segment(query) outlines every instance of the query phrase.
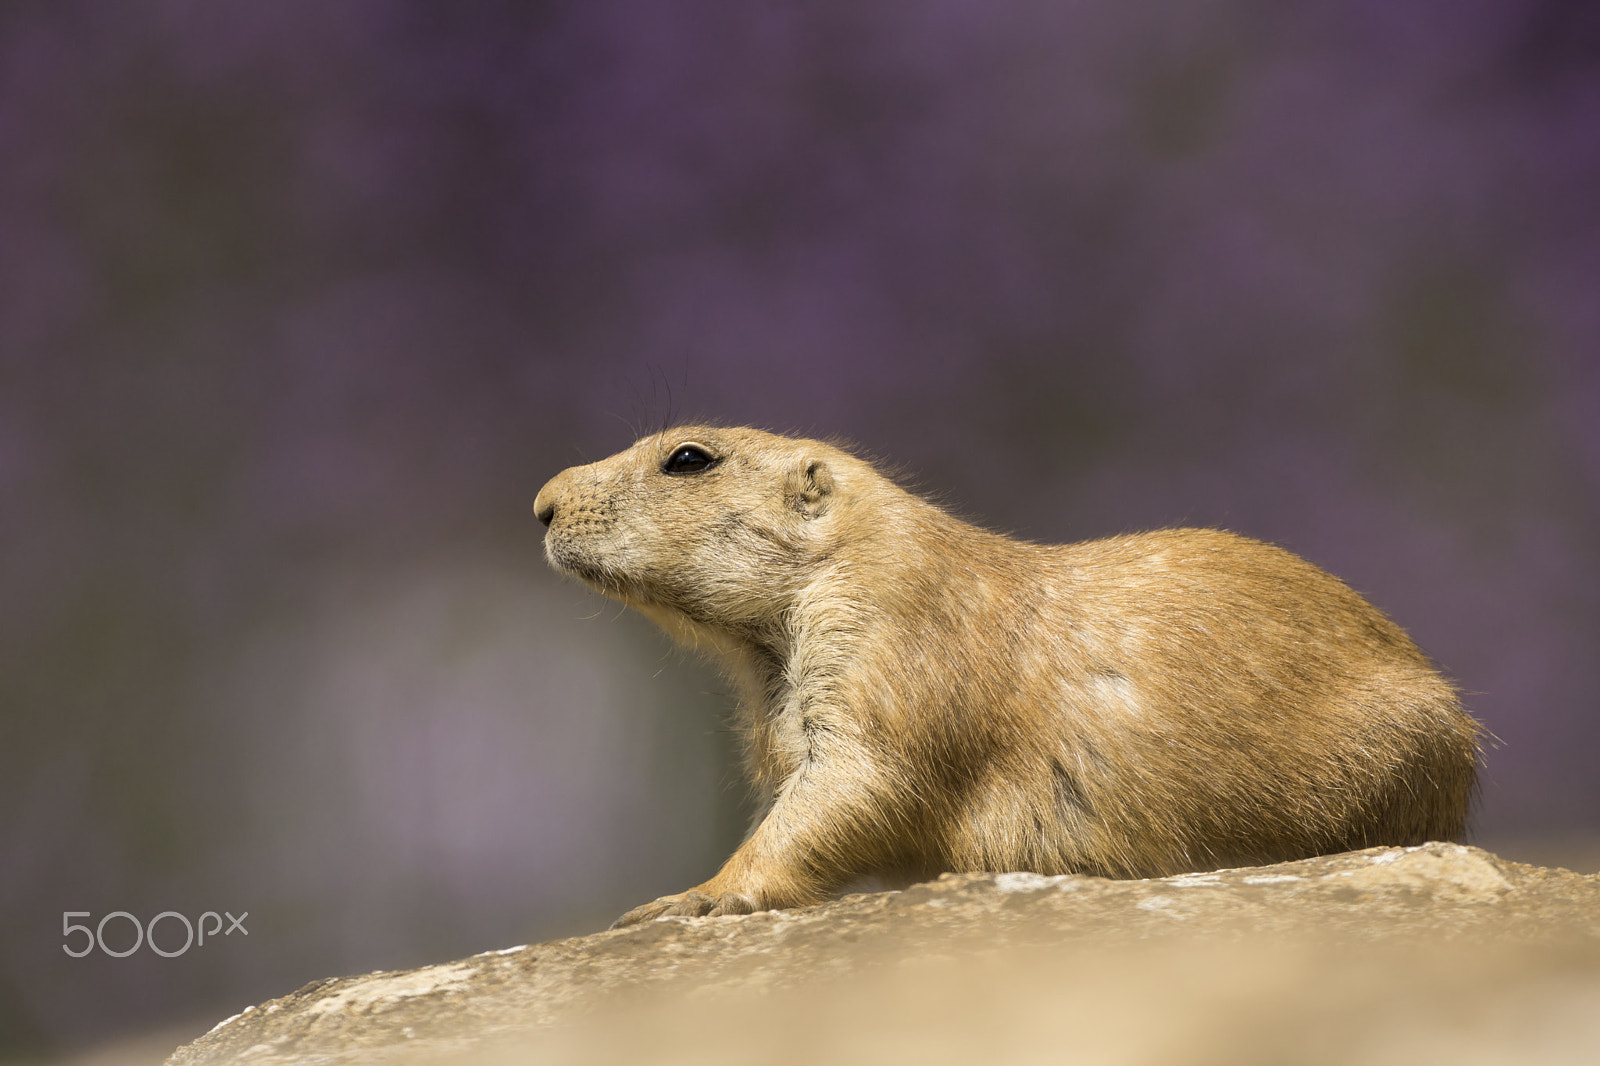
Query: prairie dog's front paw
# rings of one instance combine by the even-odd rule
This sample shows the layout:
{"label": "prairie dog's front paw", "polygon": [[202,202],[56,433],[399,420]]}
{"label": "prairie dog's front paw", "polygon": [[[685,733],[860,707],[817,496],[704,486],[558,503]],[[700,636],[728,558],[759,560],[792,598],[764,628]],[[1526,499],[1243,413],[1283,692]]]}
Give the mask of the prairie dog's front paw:
{"label": "prairie dog's front paw", "polygon": [[662,897],[628,911],[610,927],[616,929],[663,917],[676,916],[701,917],[753,913],[757,908],[755,902],[745,895],[733,892],[709,894],[696,890],[689,890],[682,893]]}

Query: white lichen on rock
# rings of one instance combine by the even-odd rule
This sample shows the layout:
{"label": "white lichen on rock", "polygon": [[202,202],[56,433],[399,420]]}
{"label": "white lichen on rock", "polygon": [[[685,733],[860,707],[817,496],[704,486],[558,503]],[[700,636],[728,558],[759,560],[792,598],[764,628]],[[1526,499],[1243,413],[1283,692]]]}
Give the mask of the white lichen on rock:
{"label": "white lichen on rock", "polygon": [[303,1011],[309,1015],[322,1015],[334,1013],[378,1009],[411,997],[450,992],[464,992],[470,990],[470,979],[478,972],[476,967],[458,963],[428,967],[398,974],[380,974],[343,988],[306,1006]]}

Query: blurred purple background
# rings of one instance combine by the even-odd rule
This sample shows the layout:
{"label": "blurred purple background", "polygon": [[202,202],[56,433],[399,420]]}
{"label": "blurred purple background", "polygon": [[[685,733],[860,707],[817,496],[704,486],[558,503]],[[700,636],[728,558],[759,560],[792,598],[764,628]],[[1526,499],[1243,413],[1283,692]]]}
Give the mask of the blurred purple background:
{"label": "blurred purple background", "polygon": [[[425,962],[601,926],[623,908],[709,875],[742,826],[721,683],[650,629],[543,567],[533,495],[558,468],[610,454],[671,413],[854,439],[985,524],[1048,541],[1180,523],[1220,525],[1288,546],[1344,577],[1404,624],[1462,685],[1492,731],[1478,839],[1502,845],[1600,832],[1600,8],[1587,0],[898,3],[480,3],[11,0],[0,13],[0,1055],[49,1050],[160,1022],[211,1021],[316,977]],[[60,913],[249,911],[248,930],[179,956],[64,957]]]}

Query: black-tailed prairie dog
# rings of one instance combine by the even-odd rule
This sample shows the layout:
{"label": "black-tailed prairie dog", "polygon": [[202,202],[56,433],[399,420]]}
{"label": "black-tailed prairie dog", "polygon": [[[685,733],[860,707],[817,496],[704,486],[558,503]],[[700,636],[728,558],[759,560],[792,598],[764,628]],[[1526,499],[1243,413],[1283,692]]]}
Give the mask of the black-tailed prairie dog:
{"label": "black-tailed prairie dog", "polygon": [[1137,877],[1286,860],[1349,849],[1459,838],[1476,778],[1478,729],[1446,681],[1400,628],[1341,581],[1287,551],[1237,535],[1205,529],[1172,529],[1064,545],[1025,543],[974,527],[906,490],[840,447],[748,429],[692,425],[647,436],[612,458],[562,471],[542,488],[535,503],[550,564],[650,617],[678,641],[717,658],[739,693],[737,721],[762,811],[744,842],[708,882],[629,911],[618,925],[669,915],[728,914],[817,903],[866,878],[899,885],[948,871],[1027,871]]}

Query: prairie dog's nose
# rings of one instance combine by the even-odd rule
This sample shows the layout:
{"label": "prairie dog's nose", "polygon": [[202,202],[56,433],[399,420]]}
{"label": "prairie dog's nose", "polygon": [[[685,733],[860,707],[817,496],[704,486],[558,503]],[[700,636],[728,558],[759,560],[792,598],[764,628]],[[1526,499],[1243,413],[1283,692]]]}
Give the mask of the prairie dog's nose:
{"label": "prairie dog's nose", "polygon": [[544,525],[548,527],[553,519],[556,509],[557,498],[560,492],[559,482],[563,481],[566,472],[557,475],[545,484],[537,494],[534,504],[534,510],[537,518]]}

